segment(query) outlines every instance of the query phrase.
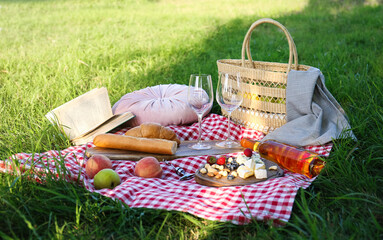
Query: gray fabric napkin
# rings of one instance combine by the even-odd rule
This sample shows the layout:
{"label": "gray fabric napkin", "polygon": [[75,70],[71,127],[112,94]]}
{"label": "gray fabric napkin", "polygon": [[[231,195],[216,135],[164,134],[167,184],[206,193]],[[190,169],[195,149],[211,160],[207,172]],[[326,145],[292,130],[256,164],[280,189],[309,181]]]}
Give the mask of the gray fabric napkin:
{"label": "gray fabric napkin", "polygon": [[286,99],[287,123],[281,127],[266,135],[262,141],[271,139],[299,147],[309,145],[322,145],[340,137],[350,137],[356,139],[352,132],[344,111],[336,100],[331,94],[325,86],[324,76],[319,69],[311,67],[308,71],[299,71],[291,70],[288,76],[286,91]]}

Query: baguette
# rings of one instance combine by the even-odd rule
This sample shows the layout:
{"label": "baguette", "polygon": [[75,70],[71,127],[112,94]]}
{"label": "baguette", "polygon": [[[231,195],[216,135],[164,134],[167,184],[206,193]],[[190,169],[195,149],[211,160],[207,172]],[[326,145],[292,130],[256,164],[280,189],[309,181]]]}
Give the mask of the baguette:
{"label": "baguette", "polygon": [[135,151],[142,152],[163,154],[167,154],[172,155],[176,153],[177,147],[177,142],[164,139],[160,139],[142,138],[123,135],[109,134],[100,134],[95,137],[93,141],[94,145],[98,147],[118,149]]}
{"label": "baguette", "polygon": [[133,128],[129,130],[124,135],[136,137],[151,138],[165,139],[173,141],[176,141],[179,146],[180,142],[180,141],[174,131],[157,123],[142,123],[141,125]]}

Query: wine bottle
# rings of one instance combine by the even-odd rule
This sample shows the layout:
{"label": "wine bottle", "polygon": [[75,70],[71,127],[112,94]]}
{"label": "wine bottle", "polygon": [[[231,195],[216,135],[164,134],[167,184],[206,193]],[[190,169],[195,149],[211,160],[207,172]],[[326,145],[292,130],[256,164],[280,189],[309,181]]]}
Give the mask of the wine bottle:
{"label": "wine bottle", "polygon": [[241,138],[241,147],[249,148],[259,153],[262,158],[269,160],[276,163],[281,167],[293,172],[297,173],[302,174],[310,178],[317,176],[324,167],[326,162],[322,160],[318,154],[302,149],[286,144],[271,140],[267,140],[263,142],[253,140],[246,138]]}

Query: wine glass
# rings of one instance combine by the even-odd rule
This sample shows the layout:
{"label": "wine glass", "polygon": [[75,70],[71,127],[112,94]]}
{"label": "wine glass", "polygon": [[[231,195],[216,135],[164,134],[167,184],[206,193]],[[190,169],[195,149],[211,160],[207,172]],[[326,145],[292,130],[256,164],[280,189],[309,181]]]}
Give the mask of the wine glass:
{"label": "wine glass", "polygon": [[241,88],[240,73],[226,73],[220,72],[218,75],[218,81],[216,93],[216,98],[218,103],[221,107],[223,109],[227,112],[228,120],[228,125],[227,130],[228,136],[226,140],[221,142],[216,143],[217,146],[224,148],[230,148],[239,147],[240,145],[238,142],[231,140],[230,119],[232,112],[239,107],[243,100],[243,94]]}
{"label": "wine glass", "polygon": [[199,129],[198,142],[195,144],[188,147],[198,150],[209,149],[211,148],[211,146],[201,141],[201,132],[202,134],[201,123],[202,117],[206,111],[210,110],[213,103],[214,96],[213,95],[213,89],[211,75],[205,74],[192,74],[190,77],[188,91],[188,102],[190,107],[194,110],[197,115],[198,119]]}

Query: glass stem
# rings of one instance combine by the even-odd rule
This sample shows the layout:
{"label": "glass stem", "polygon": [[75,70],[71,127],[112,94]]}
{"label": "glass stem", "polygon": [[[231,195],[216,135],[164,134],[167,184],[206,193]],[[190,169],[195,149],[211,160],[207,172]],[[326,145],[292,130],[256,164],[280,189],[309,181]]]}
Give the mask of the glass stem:
{"label": "glass stem", "polygon": [[198,125],[199,129],[198,138],[198,144],[201,144],[201,134],[202,130],[201,125],[202,115],[198,115]]}
{"label": "glass stem", "polygon": [[228,116],[228,136],[226,140],[226,141],[230,142],[228,141],[232,141],[230,140],[231,136],[230,121],[231,113],[229,113]]}

